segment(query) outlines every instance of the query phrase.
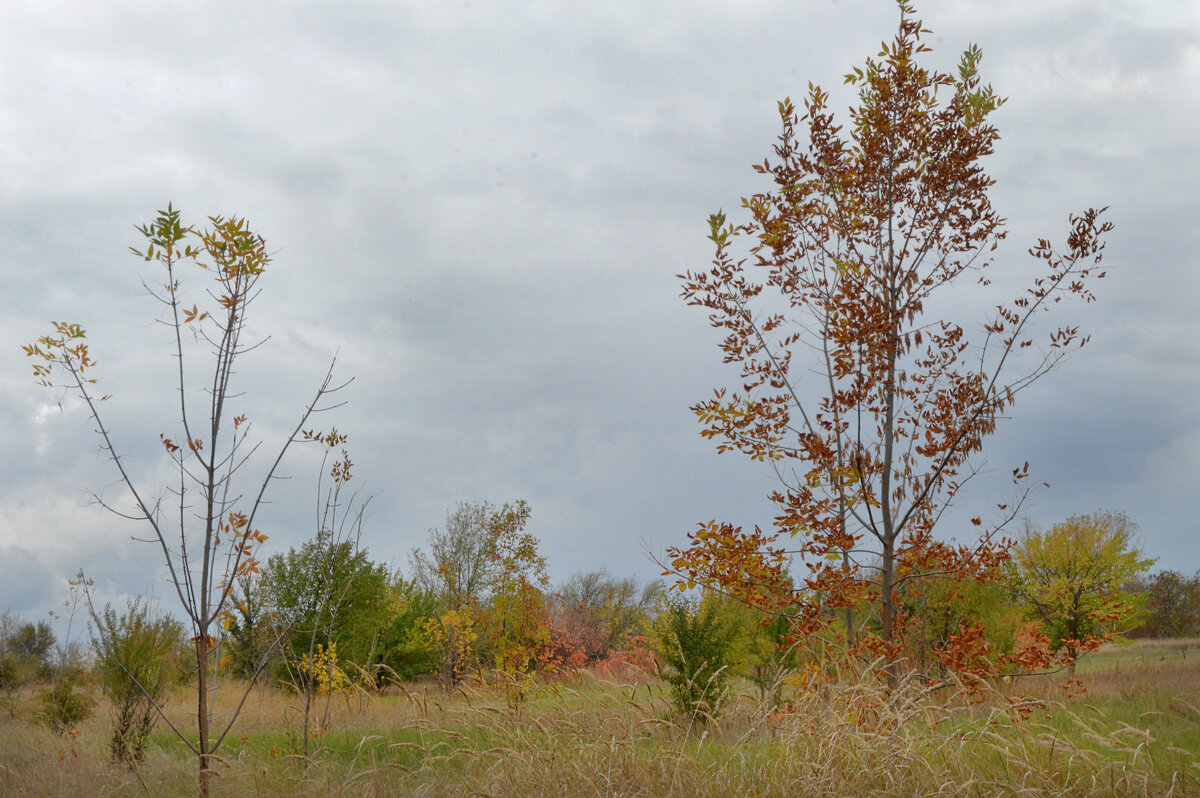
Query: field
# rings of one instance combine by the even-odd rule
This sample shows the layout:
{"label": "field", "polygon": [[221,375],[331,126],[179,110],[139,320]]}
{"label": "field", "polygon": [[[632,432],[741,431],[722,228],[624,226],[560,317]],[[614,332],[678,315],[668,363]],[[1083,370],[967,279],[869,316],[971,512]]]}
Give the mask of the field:
{"label": "field", "polygon": [[[514,718],[497,692],[475,686],[446,696],[433,684],[338,700],[329,727],[306,758],[294,698],[272,689],[255,689],[223,750],[213,795],[258,796],[490,795],[497,796],[628,795],[678,796],[857,795],[1200,796],[1200,641],[1143,641],[1098,652],[1079,666],[1089,691],[1083,696],[1067,697],[1060,678],[1026,677],[996,687],[978,704],[915,683],[888,697],[870,680],[793,692],[791,712],[767,712],[748,685],[716,720],[696,724],[672,716],[666,689],[654,679],[612,680],[589,673],[535,688]],[[14,713],[0,708],[0,795],[69,796],[195,795],[194,758],[159,725],[142,768],[136,774],[110,764],[106,758],[107,710],[102,703],[74,737],[58,737],[31,719],[32,697],[22,695]],[[187,694],[180,690],[169,702],[168,715],[187,727]],[[226,688],[218,697],[218,714],[229,711],[234,691]]]}

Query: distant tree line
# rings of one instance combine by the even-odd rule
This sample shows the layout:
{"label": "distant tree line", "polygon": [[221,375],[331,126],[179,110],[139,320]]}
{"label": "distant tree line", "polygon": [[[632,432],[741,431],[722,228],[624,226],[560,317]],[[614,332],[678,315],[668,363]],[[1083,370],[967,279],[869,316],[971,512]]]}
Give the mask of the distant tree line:
{"label": "distant tree line", "polygon": [[[640,587],[632,578],[618,578],[602,570],[579,573],[552,590],[544,558],[538,552],[538,540],[524,530],[531,512],[521,501],[498,506],[464,501],[447,514],[445,525],[430,531],[427,546],[411,551],[407,573],[374,561],[356,540],[334,541],[321,536],[268,558],[261,572],[238,577],[234,606],[222,641],[228,666],[244,678],[262,677],[301,690],[323,678],[327,684],[381,685],[385,682],[435,678],[448,689],[470,676],[508,680],[515,701],[535,673],[559,673],[602,662],[644,637],[663,587],[660,580]],[[326,676],[313,673],[312,662],[320,655]]]}
{"label": "distant tree line", "polygon": [[[450,690],[466,680],[499,688],[514,714],[537,679],[558,678],[587,666],[621,678],[665,678],[678,709],[701,721],[716,714],[736,679],[745,679],[769,705],[781,702],[785,686],[829,678],[828,655],[819,639],[803,635],[787,612],[771,613],[715,589],[669,590],[660,579],[643,585],[600,569],[577,573],[552,589],[537,538],[525,531],[531,508],[520,501],[499,506],[465,501],[450,511],[443,526],[430,531],[426,546],[410,552],[407,573],[372,560],[358,538],[324,534],[266,559],[262,570],[238,576],[231,610],[215,643],[218,671],[301,696],[305,746],[328,728],[330,703],[338,697],[421,679]],[[1168,569],[1145,575],[1152,562],[1134,546],[1138,527],[1122,513],[1101,512],[1071,518],[1044,531],[1029,524],[1000,573],[987,580],[949,578],[908,583],[897,595],[910,669],[937,680],[952,671],[986,677],[1047,668],[1049,653],[1075,659],[1112,636],[1183,637],[1200,635],[1200,572],[1190,577]],[[135,767],[159,715],[155,706],[166,689],[197,678],[183,624],[138,597],[121,612],[107,605],[93,620],[90,648],[56,638],[48,622],[25,622],[8,612],[0,614],[0,688],[13,714],[23,688],[37,689],[38,715],[59,731],[70,729],[90,713],[96,686],[108,697],[113,727],[110,749],[114,760]],[[877,615],[860,609],[853,616],[867,634],[881,622]],[[843,623],[838,608],[830,606],[831,624]]]}

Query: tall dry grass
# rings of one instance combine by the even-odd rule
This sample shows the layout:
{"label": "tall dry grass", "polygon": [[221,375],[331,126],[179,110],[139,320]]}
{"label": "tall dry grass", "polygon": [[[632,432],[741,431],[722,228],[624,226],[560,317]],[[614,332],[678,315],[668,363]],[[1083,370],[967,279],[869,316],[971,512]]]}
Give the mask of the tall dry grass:
{"label": "tall dry grass", "polygon": [[[672,716],[667,689],[655,683],[625,683],[585,673],[572,681],[536,687],[516,718],[509,716],[502,693],[481,687],[444,695],[434,687],[394,688],[380,697],[337,699],[330,728],[319,736],[317,755],[301,758],[298,704],[293,698],[271,689],[255,689],[218,765],[214,794],[233,796],[375,796],[392,795],[589,796],[929,795],[1134,796],[1200,795],[1200,656],[1157,661],[1154,668],[1093,668],[1090,695],[1068,700],[1056,681],[1027,679],[989,689],[980,704],[952,689],[933,691],[915,681],[888,695],[874,679],[793,691],[791,712],[773,712],[756,702],[749,687],[718,717],[699,725]],[[27,696],[16,719],[0,716],[0,795],[187,795],[195,792],[194,759],[165,732],[155,732],[144,764],[135,774],[107,762],[105,707],[71,738],[59,738],[29,718]],[[189,706],[182,692],[167,706],[173,721],[186,724]],[[218,713],[230,711],[234,690],[218,694]]]}

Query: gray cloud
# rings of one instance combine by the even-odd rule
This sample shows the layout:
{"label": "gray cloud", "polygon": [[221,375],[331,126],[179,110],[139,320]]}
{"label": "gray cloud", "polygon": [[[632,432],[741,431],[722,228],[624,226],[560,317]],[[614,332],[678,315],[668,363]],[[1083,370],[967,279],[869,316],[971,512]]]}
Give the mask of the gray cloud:
{"label": "gray cloud", "polygon": [[[331,7],[207,3],[183,14],[139,3],[18,5],[0,38],[0,168],[1,335],[13,345],[0,353],[0,548],[5,601],[27,613],[54,601],[83,556],[113,597],[163,584],[151,546],[130,545],[127,525],[86,503],[88,489],[125,501],[81,414],[34,388],[18,344],[39,335],[52,319],[79,320],[88,330],[112,400],[106,408],[140,485],[166,477],[156,437],[173,430],[170,346],[137,279],[159,279],[127,251],[142,224],[170,199],[196,222],[206,213],[245,214],[279,251],[250,319],[254,334],[272,339],[242,362],[239,403],[269,446],[284,436],[337,350],[349,404],[315,423],[347,430],[364,490],[375,493],[367,541],[376,557],[399,564],[458,499],[527,499],[556,577],[599,565],[649,578],[658,570],[640,554],[640,540],[677,545],[698,520],[770,524],[768,471],[711,449],[686,408],[729,379],[702,313],[682,306],[675,274],[708,263],[705,216],[767,186],[749,167],[767,157],[778,133],[777,99],[802,99],[810,78],[828,88],[839,110],[851,101],[840,76],[894,33],[893,4],[846,0],[797,4],[344,3]],[[997,116],[1003,138],[991,166],[1012,232],[993,269],[997,297],[1021,290],[1033,272],[1023,250],[1039,236],[1062,240],[1069,211],[1111,204],[1110,270],[1095,304],[1066,314],[1094,333],[1091,345],[1023,398],[988,450],[991,468],[947,520],[951,534],[1003,494],[1006,470],[1027,460],[1052,487],[1037,494],[1030,509],[1042,523],[1105,506],[1126,510],[1143,525],[1148,550],[1185,571],[1200,566],[1192,521],[1200,428],[1193,415],[1200,268],[1188,233],[1199,215],[1199,21],[1168,3],[990,3],[932,0],[918,6],[933,36],[932,62],[949,69],[970,41],[983,45],[985,78],[1011,100]],[[315,455],[298,449],[262,520],[276,547],[311,535]],[[967,318],[996,300],[969,289],[951,302]],[[28,543],[40,529],[54,530],[47,547]],[[187,289],[203,291],[203,277],[188,276]]]}

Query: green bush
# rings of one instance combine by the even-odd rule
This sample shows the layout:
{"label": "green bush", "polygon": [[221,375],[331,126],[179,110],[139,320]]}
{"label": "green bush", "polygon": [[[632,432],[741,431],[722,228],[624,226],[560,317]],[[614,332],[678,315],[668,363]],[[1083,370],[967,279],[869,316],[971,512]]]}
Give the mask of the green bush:
{"label": "green bush", "polygon": [[84,686],[81,672],[73,671],[56,680],[50,689],[41,691],[37,697],[40,707],[36,716],[55,732],[61,734],[67,733],[91,716],[95,702]]}
{"label": "green bush", "polygon": [[403,579],[397,575],[391,581],[387,622],[380,630],[378,648],[380,652],[381,666],[375,675],[403,681],[412,681],[425,674],[437,672],[442,663],[437,651],[430,645],[426,625],[432,619],[440,617],[438,599],[432,592],[421,588],[416,582]]}
{"label": "green bush", "polygon": [[258,678],[266,667],[271,649],[272,636],[263,608],[264,592],[261,588],[261,580],[255,579],[253,574],[245,574],[236,578],[230,604],[231,617],[223,643],[228,652],[228,666],[232,674],[247,680]]}
{"label": "green bush", "polygon": [[379,630],[388,622],[390,575],[386,566],[371,561],[366,550],[359,549],[353,540],[333,542],[325,532],[301,546],[270,557],[256,587],[261,605],[256,611],[272,618],[280,626],[272,632],[286,630],[282,644],[281,661],[274,672],[277,679],[288,682],[294,677],[296,664],[301,656],[314,653],[318,644],[327,649],[336,642],[340,662],[371,670],[378,659]]}
{"label": "green bush", "polygon": [[155,617],[146,601],[138,598],[128,602],[125,613],[119,614],[110,606],[106,606],[99,620],[99,627],[92,641],[97,656],[99,678],[105,694],[110,700],[112,717],[112,732],[109,749],[113,761],[135,767],[144,757],[145,743],[157,720],[159,705],[166,689],[174,680],[172,654],[182,634],[182,624],[170,617]]}
{"label": "green bush", "polygon": [[724,610],[718,595],[709,593],[696,600],[672,596],[664,600],[654,624],[654,633],[657,651],[665,667],[663,676],[669,683],[677,708],[692,719],[702,722],[716,715],[728,692],[728,684],[734,673],[735,646],[741,633],[735,618]]}
{"label": "green bush", "polygon": [[747,677],[757,687],[761,701],[772,707],[778,706],[782,700],[782,690],[786,676],[797,669],[801,663],[802,651],[795,645],[793,619],[785,615],[769,616],[759,609],[743,605],[739,614],[743,619],[741,625],[746,636],[742,658]]}
{"label": "green bush", "polygon": [[51,656],[56,640],[48,622],[22,623],[19,618],[6,611],[0,614],[0,688],[8,697],[11,711],[15,704],[15,693],[22,686],[37,679],[52,679]]}
{"label": "green bush", "polygon": [[[16,717],[17,691],[36,677],[41,667],[41,662],[21,647],[21,639],[27,628],[36,629],[31,624],[22,625],[21,620],[8,611],[0,612],[0,692],[5,695],[10,717]],[[53,639],[51,634],[47,645],[53,644]]]}

